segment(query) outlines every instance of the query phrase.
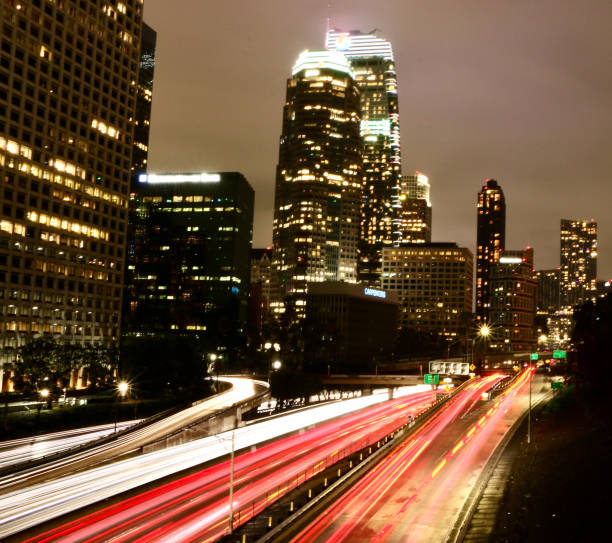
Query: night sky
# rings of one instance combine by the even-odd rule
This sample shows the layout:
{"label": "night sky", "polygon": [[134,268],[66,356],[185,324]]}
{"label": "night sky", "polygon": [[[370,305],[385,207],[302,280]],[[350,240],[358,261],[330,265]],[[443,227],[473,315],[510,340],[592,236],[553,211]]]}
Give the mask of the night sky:
{"label": "night sky", "polygon": [[255,190],[254,248],[271,244],[275,171],[286,82],[297,55],[305,49],[323,49],[327,15],[338,29],[380,30],[379,35],[393,44],[398,80],[403,173],[425,172],[432,186],[433,241],[455,241],[474,250],[476,231],[476,196],[486,178],[496,177],[505,192],[507,207],[506,249],[535,248],[536,269],[559,266],[559,219],[593,218],[599,222],[599,278],[612,278],[612,222],[609,218],[612,201],[612,153],[610,149],[612,122],[612,3],[608,0],[422,0],[334,0],[330,11],[327,0],[145,0],[145,21],[157,31],[157,51],[149,161],[150,171],[242,171]]}

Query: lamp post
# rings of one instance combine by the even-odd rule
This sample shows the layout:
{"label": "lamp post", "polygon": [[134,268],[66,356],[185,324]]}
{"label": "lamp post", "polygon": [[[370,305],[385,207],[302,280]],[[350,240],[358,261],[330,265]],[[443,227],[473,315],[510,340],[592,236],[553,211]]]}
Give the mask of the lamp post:
{"label": "lamp post", "polygon": [[233,493],[234,471],[235,440],[235,431],[232,429],[231,440],[230,480],[229,499],[229,534],[231,535],[233,532]]}
{"label": "lamp post", "polygon": [[126,381],[122,381],[118,383],[117,388],[118,395],[115,404],[115,417],[114,432],[117,432],[118,408],[118,403],[119,397],[123,401],[129,390],[130,386]]}
{"label": "lamp post", "polygon": [[527,438],[527,443],[530,444],[531,442],[531,419],[532,397],[532,380],[533,376],[531,363],[529,369],[531,375],[529,377],[529,406],[528,415]]}
{"label": "lamp post", "polygon": [[210,364],[210,372],[216,372],[216,377],[215,384],[216,392],[219,392],[218,379],[218,367],[216,363],[217,357],[218,356],[214,353],[210,353],[212,354],[209,354]]}

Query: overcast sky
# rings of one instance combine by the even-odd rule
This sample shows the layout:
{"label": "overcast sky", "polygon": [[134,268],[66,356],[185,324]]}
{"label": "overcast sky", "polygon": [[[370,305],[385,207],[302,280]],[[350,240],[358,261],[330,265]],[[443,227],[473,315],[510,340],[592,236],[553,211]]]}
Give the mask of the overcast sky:
{"label": "overcast sky", "polygon": [[455,241],[474,250],[476,230],[476,196],[486,178],[495,177],[505,192],[507,206],[506,249],[519,249],[531,244],[535,249],[536,269],[559,266],[559,227],[561,218],[595,218],[599,224],[599,278],[612,278],[612,182],[612,33],[612,2],[608,0],[367,0],[333,0],[331,10],[326,0],[145,0],[145,21],[158,32],[149,163],[149,171],[241,171],[255,189],[254,248],[271,244],[275,172],[286,83],[297,55],[305,49],[323,49],[328,12],[335,27],[342,29],[380,30],[379,35],[393,44],[398,79],[403,174],[420,170],[429,176],[432,189],[433,241]]}

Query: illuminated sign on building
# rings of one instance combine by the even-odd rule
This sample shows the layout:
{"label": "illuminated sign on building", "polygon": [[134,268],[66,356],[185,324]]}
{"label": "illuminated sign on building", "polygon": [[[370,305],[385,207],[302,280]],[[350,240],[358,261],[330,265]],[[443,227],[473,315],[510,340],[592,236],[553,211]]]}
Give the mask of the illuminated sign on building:
{"label": "illuminated sign on building", "polygon": [[377,297],[382,298],[386,298],[386,292],[384,291],[366,287],[365,289],[364,287],[364,293],[365,295]]}
{"label": "illuminated sign on building", "polygon": [[499,258],[499,262],[502,264],[520,264],[523,260],[519,257],[511,257],[503,256]]}
{"label": "illuminated sign on building", "polygon": [[139,177],[139,183],[157,184],[184,183],[207,183],[220,182],[221,178],[219,174],[197,173],[192,174],[141,174]]}

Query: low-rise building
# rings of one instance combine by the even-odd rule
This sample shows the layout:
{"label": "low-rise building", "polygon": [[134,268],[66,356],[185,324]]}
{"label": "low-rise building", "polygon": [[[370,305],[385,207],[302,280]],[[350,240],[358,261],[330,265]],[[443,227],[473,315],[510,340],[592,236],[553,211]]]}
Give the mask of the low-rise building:
{"label": "low-rise building", "polygon": [[337,372],[352,373],[374,369],[377,361],[387,360],[392,354],[397,332],[397,313],[398,303],[396,294],[375,288],[342,282],[309,283],[306,306],[305,339],[306,360],[316,367],[317,363],[324,366],[329,359],[329,368],[319,367],[319,369]]}

